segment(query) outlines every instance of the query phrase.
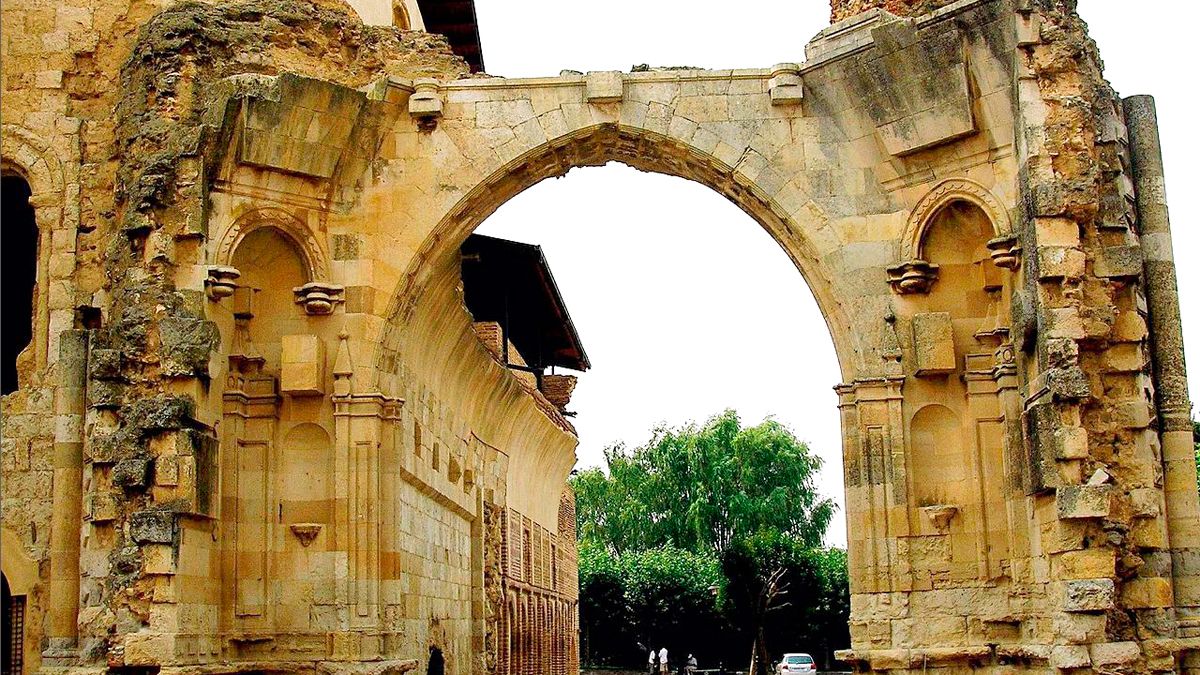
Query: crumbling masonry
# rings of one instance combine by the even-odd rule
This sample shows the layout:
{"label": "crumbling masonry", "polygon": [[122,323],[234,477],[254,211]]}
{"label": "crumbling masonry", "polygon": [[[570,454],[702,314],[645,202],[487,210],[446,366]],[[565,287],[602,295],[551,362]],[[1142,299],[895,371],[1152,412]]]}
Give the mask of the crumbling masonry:
{"label": "crumbling masonry", "polygon": [[814,290],[839,355],[852,593],[852,648],[839,655],[857,670],[905,672],[1197,672],[1200,660],[1200,526],[1174,273],[1153,100],[1117,97],[1102,78],[1099,58],[1069,0],[834,0],[832,25],[807,44],[805,62],[752,70],[604,72],[515,80],[475,74],[442,37],[423,31],[435,3],[379,0],[89,1],[6,0],[3,5],[2,171],[28,186],[37,235],[31,340],[15,360],[18,387],[3,398],[3,570],[8,614],[23,619],[5,663],[31,673],[401,672],[424,667],[431,646],[443,651],[449,673],[572,673],[578,670],[573,498],[564,486],[576,441],[558,384],[549,398],[482,340],[463,300],[459,247],[482,220],[515,194],[545,178],[612,161],[695,180],[732,199],[776,238]]}

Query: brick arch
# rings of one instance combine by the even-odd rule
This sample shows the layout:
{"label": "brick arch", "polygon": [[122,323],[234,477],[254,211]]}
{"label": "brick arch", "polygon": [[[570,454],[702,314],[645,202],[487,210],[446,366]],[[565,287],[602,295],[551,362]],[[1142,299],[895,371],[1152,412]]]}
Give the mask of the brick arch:
{"label": "brick arch", "polygon": [[[411,327],[413,310],[442,262],[455,255],[464,240],[504,203],[544,179],[563,176],[573,168],[619,162],[645,172],[659,173],[685,178],[705,185],[729,199],[763,227],[775,239],[806,280],[826,320],[846,382],[853,380],[858,365],[859,342],[851,330],[846,305],[834,290],[833,274],[821,260],[821,249],[807,236],[807,229],[822,225],[825,217],[819,206],[789,183],[781,190],[766,183],[781,178],[770,166],[760,167],[753,174],[764,178],[763,182],[748,176],[739,160],[732,166],[717,155],[679,137],[636,126],[614,123],[601,123],[583,127],[531,147],[498,167],[476,184],[446,212],[422,244],[391,297],[385,315],[387,323],[377,347],[376,363],[385,363],[388,349],[394,349],[399,336]],[[799,223],[797,214],[815,222]]]}

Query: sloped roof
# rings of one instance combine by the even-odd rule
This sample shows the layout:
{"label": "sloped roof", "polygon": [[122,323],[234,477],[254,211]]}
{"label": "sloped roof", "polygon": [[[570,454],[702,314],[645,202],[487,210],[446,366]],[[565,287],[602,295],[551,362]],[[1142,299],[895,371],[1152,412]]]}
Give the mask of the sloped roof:
{"label": "sloped roof", "polygon": [[538,369],[555,366],[582,371],[590,369],[590,363],[551,271],[539,246],[481,235],[472,234],[462,246],[462,276],[466,305],[476,321],[494,321],[500,323],[510,340],[530,367]]}

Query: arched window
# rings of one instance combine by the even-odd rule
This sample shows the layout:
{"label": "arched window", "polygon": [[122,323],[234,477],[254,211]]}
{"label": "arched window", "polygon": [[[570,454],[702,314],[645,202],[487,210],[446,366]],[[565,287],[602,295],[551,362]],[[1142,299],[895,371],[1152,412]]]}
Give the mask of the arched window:
{"label": "arched window", "polygon": [[402,30],[410,30],[411,24],[409,13],[402,0],[399,0],[393,3],[393,25]]}
{"label": "arched window", "polygon": [[38,254],[38,231],[33,207],[28,203],[32,192],[27,181],[19,175],[6,173],[0,176],[0,211],[0,300],[5,312],[4,330],[0,332],[0,352],[3,360],[0,366],[0,393],[7,394],[18,389],[17,358],[30,343],[33,335],[34,289],[36,282]]}

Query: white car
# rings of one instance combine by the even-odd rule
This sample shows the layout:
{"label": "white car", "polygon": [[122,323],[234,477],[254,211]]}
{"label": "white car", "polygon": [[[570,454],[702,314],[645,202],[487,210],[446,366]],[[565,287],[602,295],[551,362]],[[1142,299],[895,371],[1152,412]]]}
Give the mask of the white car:
{"label": "white car", "polygon": [[780,675],[789,675],[795,673],[815,674],[817,670],[814,659],[808,654],[802,653],[787,653],[783,657],[778,667],[778,671]]}

